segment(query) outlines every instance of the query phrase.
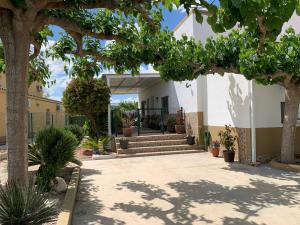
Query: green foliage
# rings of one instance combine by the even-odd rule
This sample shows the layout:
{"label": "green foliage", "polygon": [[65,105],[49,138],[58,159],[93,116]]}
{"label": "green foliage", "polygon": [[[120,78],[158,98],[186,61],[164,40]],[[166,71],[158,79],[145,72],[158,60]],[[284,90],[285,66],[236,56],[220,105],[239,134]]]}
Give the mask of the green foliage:
{"label": "green foliage", "polygon": [[38,132],[34,145],[29,147],[29,152],[28,156],[29,160],[29,165],[40,165],[39,169],[37,173],[37,182],[38,186],[42,187],[46,190],[50,190],[50,183],[55,177],[60,169],[64,168],[68,162],[78,163],[75,157],[75,152],[78,142],[75,136],[69,131],[63,129],[51,128],[47,128]]}
{"label": "green foliage", "polygon": [[106,146],[109,142],[111,138],[107,136],[101,136],[103,137],[95,138],[89,138],[85,140],[82,144],[82,147],[93,149],[105,149],[105,144]]}
{"label": "green foliage", "polygon": [[65,108],[67,113],[74,115],[81,115],[85,116],[90,120],[89,125],[90,130],[89,134],[93,137],[98,137],[105,132],[107,124],[107,109],[110,102],[110,90],[104,80],[95,78],[91,79],[85,79],[76,78],[71,81],[63,94],[63,104]]}
{"label": "green foliage", "polygon": [[0,187],[0,223],[3,225],[22,225],[26,224],[35,225],[40,225],[49,222],[53,221],[56,214],[55,204],[53,202],[49,202],[45,193],[44,193],[31,182],[26,186],[22,186],[14,182],[10,182]]}
{"label": "green foliage", "polygon": [[229,125],[225,125],[225,131],[220,131],[218,135],[220,138],[220,142],[223,146],[224,144],[225,149],[229,151],[235,151],[235,143],[237,139],[237,136],[234,136],[232,133],[233,131],[231,126]]}
{"label": "green foliage", "polygon": [[[205,8],[208,10],[209,14],[207,21],[211,26],[214,32],[223,32],[232,28],[238,24],[252,34],[258,36],[262,35],[259,28],[258,20],[259,16],[263,21],[266,33],[266,37],[274,41],[279,34],[280,34],[283,24],[289,20],[295,11],[300,15],[300,5],[299,0],[219,0],[219,7],[204,0],[197,1],[193,0],[181,0],[181,2],[188,11],[191,6],[200,6]],[[201,23],[203,19],[201,14],[201,10],[195,8],[196,19]]]}
{"label": "green foliage", "polygon": [[138,102],[134,101],[122,101],[122,103],[121,101],[117,107],[119,107],[121,111],[129,111],[138,109]]}
{"label": "green foliage", "polygon": [[78,142],[78,144],[81,142],[84,136],[85,135],[84,130],[83,128],[76,124],[72,124],[65,126],[65,129],[69,131],[73,134],[74,134]]}
{"label": "green foliage", "polygon": [[[292,78],[292,83],[300,84],[300,55],[298,50],[300,45],[300,35],[295,33],[291,27],[284,34],[277,43],[267,38],[264,43],[262,51],[257,50],[258,39],[246,31],[242,32],[238,30],[234,30],[227,36],[219,36],[214,40],[209,38],[204,45],[186,37],[179,40],[175,40],[171,38],[167,39],[166,45],[169,50],[163,50],[164,60],[154,64],[155,68],[160,72],[162,78],[166,80],[173,80],[177,81],[192,80],[196,78],[200,75],[204,75],[218,72],[222,75],[226,72],[235,72],[243,74],[249,80],[253,79],[265,85],[280,84],[286,79]],[[287,75],[278,76],[278,72],[287,74]],[[221,72],[215,69],[221,69]]]}
{"label": "green foliage", "polygon": [[110,101],[110,90],[106,83],[103,79],[97,79],[95,78],[86,80],[78,78],[71,81],[67,87],[63,94],[63,104],[66,110],[66,112],[72,115],[83,115],[89,117],[93,117],[99,113],[106,112],[108,105]]}

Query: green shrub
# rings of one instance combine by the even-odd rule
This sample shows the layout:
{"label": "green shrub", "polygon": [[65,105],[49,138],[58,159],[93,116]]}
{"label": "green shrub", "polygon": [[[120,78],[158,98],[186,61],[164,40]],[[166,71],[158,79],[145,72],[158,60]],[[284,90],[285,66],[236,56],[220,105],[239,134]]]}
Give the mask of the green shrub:
{"label": "green shrub", "polygon": [[0,187],[0,224],[5,225],[40,225],[49,222],[53,221],[56,212],[54,203],[48,201],[46,195],[38,188],[34,186],[33,182],[31,182],[26,186],[21,186],[16,183],[12,182]]}
{"label": "green shrub", "polygon": [[78,141],[78,144],[80,144],[85,134],[84,129],[78,125],[76,124],[73,124],[65,126],[65,129],[73,133]]}
{"label": "green shrub", "polygon": [[35,144],[29,147],[29,165],[40,165],[39,169],[37,173],[37,184],[41,187],[46,191],[50,190],[50,183],[55,177],[60,169],[64,168],[68,162],[73,162],[77,164],[81,165],[81,162],[75,158],[75,152],[77,145],[77,140],[75,136],[69,131],[64,129],[52,128],[47,128],[42,130],[37,134]]}

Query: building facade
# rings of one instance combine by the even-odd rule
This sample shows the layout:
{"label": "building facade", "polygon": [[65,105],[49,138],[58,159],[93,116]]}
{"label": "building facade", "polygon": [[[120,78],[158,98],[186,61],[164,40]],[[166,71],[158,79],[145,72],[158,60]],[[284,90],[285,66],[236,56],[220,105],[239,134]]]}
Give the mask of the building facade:
{"label": "building facade", "polygon": [[[30,138],[39,130],[43,128],[52,126],[55,127],[63,127],[65,124],[65,114],[64,109],[61,102],[44,97],[43,87],[39,83],[35,82],[30,85],[28,92],[28,134]],[[6,87],[5,74],[0,74],[0,144],[5,144],[6,140]]]}
{"label": "building facade", "polygon": [[[256,150],[256,158],[261,161],[264,161],[280,155],[283,110],[281,105],[284,101],[284,89],[280,86],[276,85],[268,86],[263,86],[247,80],[241,75],[228,73],[223,76],[215,75],[199,76],[196,80],[178,82],[170,81],[166,82],[158,78],[159,73],[153,71],[147,76],[143,75],[132,78],[126,77],[127,81],[122,78],[112,75],[107,76],[111,89],[117,93],[137,93],[140,107],[153,108],[168,107],[168,114],[175,114],[181,107],[185,113],[186,126],[196,137],[198,145],[204,145],[203,138],[204,132],[210,132],[211,136],[211,140],[218,140],[218,132],[224,129],[224,125],[229,124],[233,127],[239,138],[237,145],[238,153],[236,157],[242,162],[250,162],[252,158],[253,143]],[[208,37],[216,38],[216,35],[207,23],[205,17],[203,24],[196,23],[195,14],[191,14],[182,20],[174,30],[174,37],[181,38],[183,34],[191,37],[200,42],[205,42]],[[297,33],[300,33],[300,17],[294,15],[289,22],[284,25],[284,30],[290,26],[294,28]],[[300,126],[297,131],[296,155],[300,155]],[[300,124],[300,112],[299,114],[299,126]]]}

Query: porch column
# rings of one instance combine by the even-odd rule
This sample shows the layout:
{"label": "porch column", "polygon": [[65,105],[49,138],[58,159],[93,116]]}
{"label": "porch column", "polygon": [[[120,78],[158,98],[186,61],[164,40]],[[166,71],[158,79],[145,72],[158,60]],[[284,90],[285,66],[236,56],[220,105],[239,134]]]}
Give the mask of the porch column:
{"label": "porch column", "polygon": [[111,104],[108,104],[108,135],[111,136],[112,135],[112,131],[111,126],[112,125],[111,122]]}
{"label": "porch column", "polygon": [[[112,135],[112,131],[111,126],[112,126],[111,121],[111,105],[109,102],[108,107],[108,135],[110,136]],[[110,89],[110,79],[107,77],[106,76],[107,80],[107,85]]]}

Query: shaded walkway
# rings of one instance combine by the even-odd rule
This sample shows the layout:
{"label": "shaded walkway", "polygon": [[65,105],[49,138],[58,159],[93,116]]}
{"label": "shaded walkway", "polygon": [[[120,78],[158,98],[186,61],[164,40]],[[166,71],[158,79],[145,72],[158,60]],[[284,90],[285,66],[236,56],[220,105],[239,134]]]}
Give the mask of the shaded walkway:
{"label": "shaded walkway", "polygon": [[196,154],[148,157],[144,158],[132,158],[101,161],[94,161],[84,162],[82,173],[83,175],[77,204],[73,221],[73,225],[86,224],[103,224],[107,225],[136,224],[145,224],[149,225],[162,224],[172,225],[187,224],[230,224],[257,225],[268,224],[272,225],[299,224],[300,218],[300,174],[284,172],[265,167],[256,168],[237,164],[229,165],[225,164],[221,158],[213,158],[205,152]]}

